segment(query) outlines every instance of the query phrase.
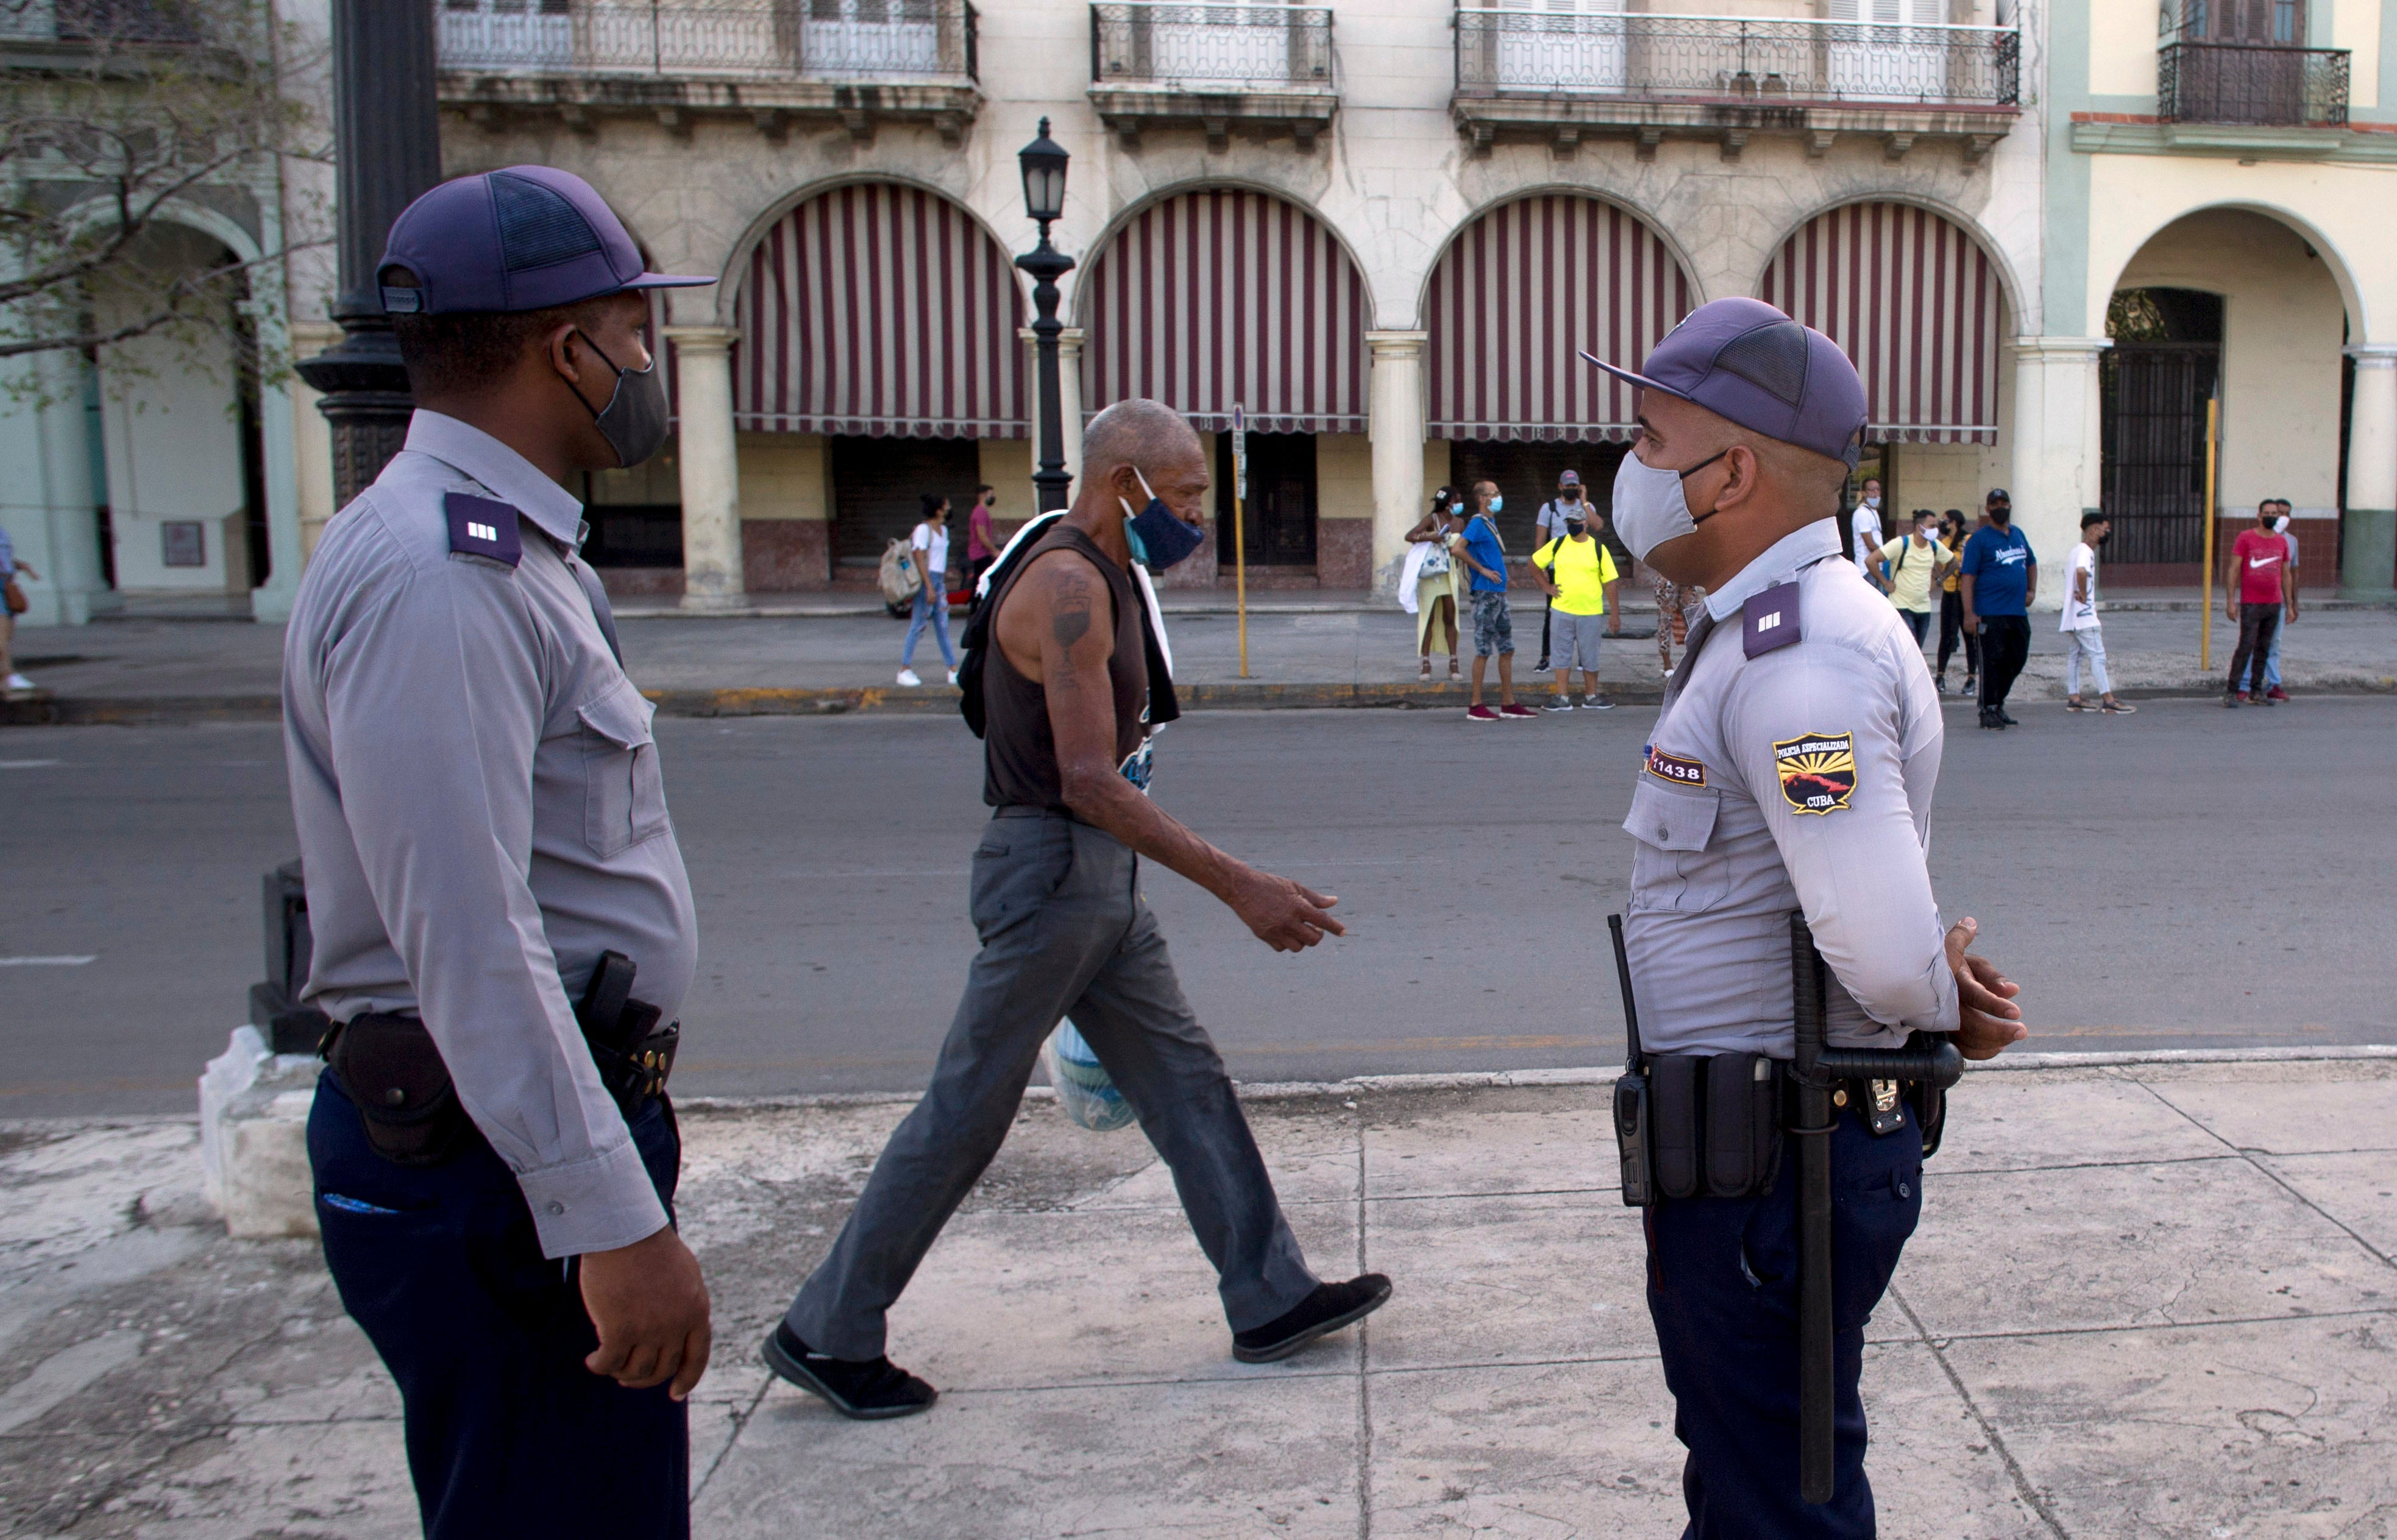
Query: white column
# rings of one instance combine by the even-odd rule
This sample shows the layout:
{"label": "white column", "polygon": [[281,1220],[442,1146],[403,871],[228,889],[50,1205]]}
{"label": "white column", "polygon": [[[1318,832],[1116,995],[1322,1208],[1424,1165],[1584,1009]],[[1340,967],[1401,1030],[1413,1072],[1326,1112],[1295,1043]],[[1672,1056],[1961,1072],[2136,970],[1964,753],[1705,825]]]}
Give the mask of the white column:
{"label": "white column", "polygon": [[[1060,329],[1058,346],[1061,441],[1064,465],[1068,476],[1078,482],[1084,422],[1079,358],[1086,337],[1085,328],[1067,327]],[[1041,432],[1037,336],[1030,328],[1019,328],[1019,338],[1025,350],[1026,380],[1031,397],[1028,415],[1031,421],[1031,468],[1036,474],[1039,468]]]}
{"label": "white column", "polygon": [[1372,355],[1368,409],[1373,508],[1371,583],[1375,594],[1393,598],[1406,552],[1405,536],[1425,513],[1424,454],[1426,425],[1424,363],[1427,331],[1370,331],[1365,335]]}
{"label": "white column", "polygon": [[2349,457],[2341,549],[2340,584],[2344,591],[2377,595],[2390,591],[2397,566],[2397,344],[2374,343],[2350,345],[2345,351],[2355,362],[2355,374],[2349,431]]}
{"label": "white column", "polygon": [[2013,410],[2011,491],[2015,521],[2045,567],[2034,607],[2048,611],[2061,607],[2063,558],[2077,541],[2081,510],[2099,505],[2101,495],[2099,355],[2111,343],[2108,338],[2021,338],[2015,339],[2016,379]]}
{"label": "white column", "polygon": [[679,460],[685,578],[684,609],[722,611],[745,606],[737,461],[729,350],[739,335],[735,328],[705,326],[666,326],[663,332],[674,346],[679,414]]}
{"label": "white column", "polygon": [[[258,395],[270,568],[266,582],[254,588],[250,596],[253,621],[278,624],[289,619],[305,560],[301,524],[303,501],[300,485],[292,395],[283,383],[261,383]],[[250,310],[256,331],[256,350],[261,359],[291,355],[277,284],[266,298],[252,301]]]}
{"label": "white column", "polygon": [[0,460],[18,471],[0,490],[0,521],[7,524],[19,556],[33,563],[43,576],[19,580],[32,608],[23,619],[28,624],[82,624],[91,616],[94,596],[105,591],[100,576],[91,429],[83,393],[87,366],[73,353],[25,355],[0,366],[0,377],[21,396],[16,405],[0,409]]}
{"label": "white column", "polygon": [[[311,557],[326,524],[337,513],[330,426],[318,408],[321,395],[295,375],[288,386],[293,451],[302,561]],[[293,322],[288,328],[292,354],[302,359],[320,354],[342,338],[341,328],[330,322]]]}

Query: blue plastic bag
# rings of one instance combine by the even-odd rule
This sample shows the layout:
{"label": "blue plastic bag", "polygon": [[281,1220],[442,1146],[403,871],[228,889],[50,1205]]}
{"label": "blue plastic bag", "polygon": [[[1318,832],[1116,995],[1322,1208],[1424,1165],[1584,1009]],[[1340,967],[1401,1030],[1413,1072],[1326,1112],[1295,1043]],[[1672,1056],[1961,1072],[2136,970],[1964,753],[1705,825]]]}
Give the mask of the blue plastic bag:
{"label": "blue plastic bag", "polygon": [[1074,1024],[1066,1019],[1051,1034],[1042,1050],[1043,1062],[1067,1118],[1078,1126],[1097,1132],[1118,1130],[1135,1120],[1134,1111]]}

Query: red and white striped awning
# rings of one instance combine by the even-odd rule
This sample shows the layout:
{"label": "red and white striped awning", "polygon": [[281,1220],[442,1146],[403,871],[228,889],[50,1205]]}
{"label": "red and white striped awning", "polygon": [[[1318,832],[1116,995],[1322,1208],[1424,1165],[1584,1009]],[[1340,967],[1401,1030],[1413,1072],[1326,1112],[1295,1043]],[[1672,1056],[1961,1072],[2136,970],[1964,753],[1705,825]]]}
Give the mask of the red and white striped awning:
{"label": "red and white striped awning", "polygon": [[1836,341],[1857,366],[1867,389],[1869,441],[1889,443],[1996,443],[2002,288],[1988,255],[1964,230],[1932,211],[1908,205],[1876,201],[1845,206],[1816,217],[1788,237],[1764,272],[1761,297]]}
{"label": "red and white striped awning", "polygon": [[1006,252],[961,208],[930,192],[891,183],[862,182],[837,188],[801,203],[770,228],[754,249],[735,303],[740,340],[733,353],[735,422],[741,429],[871,436],[1023,437],[1029,432],[1024,356],[1016,333],[1024,319],[1023,296]]}
{"label": "red and white striped awning", "polygon": [[1362,433],[1366,423],[1365,283],[1331,233],[1300,207],[1267,194],[1218,188],[1178,194],[1145,208],[1121,226],[1093,260],[1083,286],[1085,407],[1091,411],[1135,396],[1161,400],[1188,415],[1202,430],[1226,430],[1234,403],[1243,404],[1250,428],[1266,433]]}
{"label": "red and white striped awning", "polygon": [[1578,350],[1634,368],[1693,305],[1693,285],[1661,238],[1635,214],[1600,199],[1574,194],[1547,194],[1515,201],[1486,213],[1461,231],[1433,273],[1428,309],[1428,432],[1432,437],[1470,440],[1595,442],[1627,441],[1634,429],[1632,391],[1579,358]]}

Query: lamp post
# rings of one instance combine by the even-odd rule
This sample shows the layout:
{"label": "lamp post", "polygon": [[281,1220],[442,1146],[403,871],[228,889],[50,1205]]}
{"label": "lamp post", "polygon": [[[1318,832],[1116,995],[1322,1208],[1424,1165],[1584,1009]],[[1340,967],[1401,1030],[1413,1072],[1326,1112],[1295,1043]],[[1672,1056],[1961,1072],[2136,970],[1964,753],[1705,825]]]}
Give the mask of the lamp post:
{"label": "lamp post", "polygon": [[1049,138],[1050,119],[1042,117],[1038,138],[1019,153],[1027,214],[1039,226],[1039,242],[1034,251],[1015,258],[1015,264],[1034,278],[1036,355],[1040,425],[1038,468],[1033,476],[1039,513],[1068,507],[1070,479],[1064,463],[1059,355],[1058,279],[1075,266],[1074,259],[1057,250],[1050,242],[1050,224],[1062,215],[1068,154]]}
{"label": "lamp post", "polygon": [[326,352],[294,366],[301,377],[324,395],[318,406],[331,427],[337,505],[347,504],[403,446],[412,403],[391,323],[382,309],[376,270],[392,223],[408,204],[440,180],[433,5],[427,0],[334,0],[331,11],[339,275],[332,316],[346,335]]}

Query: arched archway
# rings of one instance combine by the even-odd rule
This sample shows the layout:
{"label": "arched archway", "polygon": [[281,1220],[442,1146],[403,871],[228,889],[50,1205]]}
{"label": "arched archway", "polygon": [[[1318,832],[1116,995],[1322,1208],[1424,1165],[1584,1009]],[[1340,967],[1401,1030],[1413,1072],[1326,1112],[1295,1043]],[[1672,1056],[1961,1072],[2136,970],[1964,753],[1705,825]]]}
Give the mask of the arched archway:
{"label": "arched archway", "polygon": [[1608,506],[1614,473],[1634,429],[1633,392],[1579,357],[1580,351],[1636,366],[1694,305],[1699,288],[1665,238],[1640,215],[1615,203],[1577,192],[1552,192],[1514,199],[1484,211],[1460,228],[1432,271],[1426,301],[1428,435],[1450,442],[1450,481],[1461,487],[1485,478],[1497,486],[1506,501],[1498,522],[1511,551],[1531,552],[1536,511],[1571,469],[1601,512]]}
{"label": "arched archway", "polygon": [[1816,214],[1794,229],[1774,252],[1760,281],[1760,296],[1837,341],[1855,364],[1867,388],[1868,444],[1997,444],[2000,377],[2006,297],[2002,275],[1986,248],[1963,225],[1924,206],[1893,201],[1849,203]]}
{"label": "arched archway", "polygon": [[735,422],[743,430],[900,437],[1023,438],[1029,429],[1023,356],[1015,339],[1024,307],[1007,253],[963,208],[930,190],[889,181],[843,183],[801,200],[763,230],[750,245],[733,303]]}

